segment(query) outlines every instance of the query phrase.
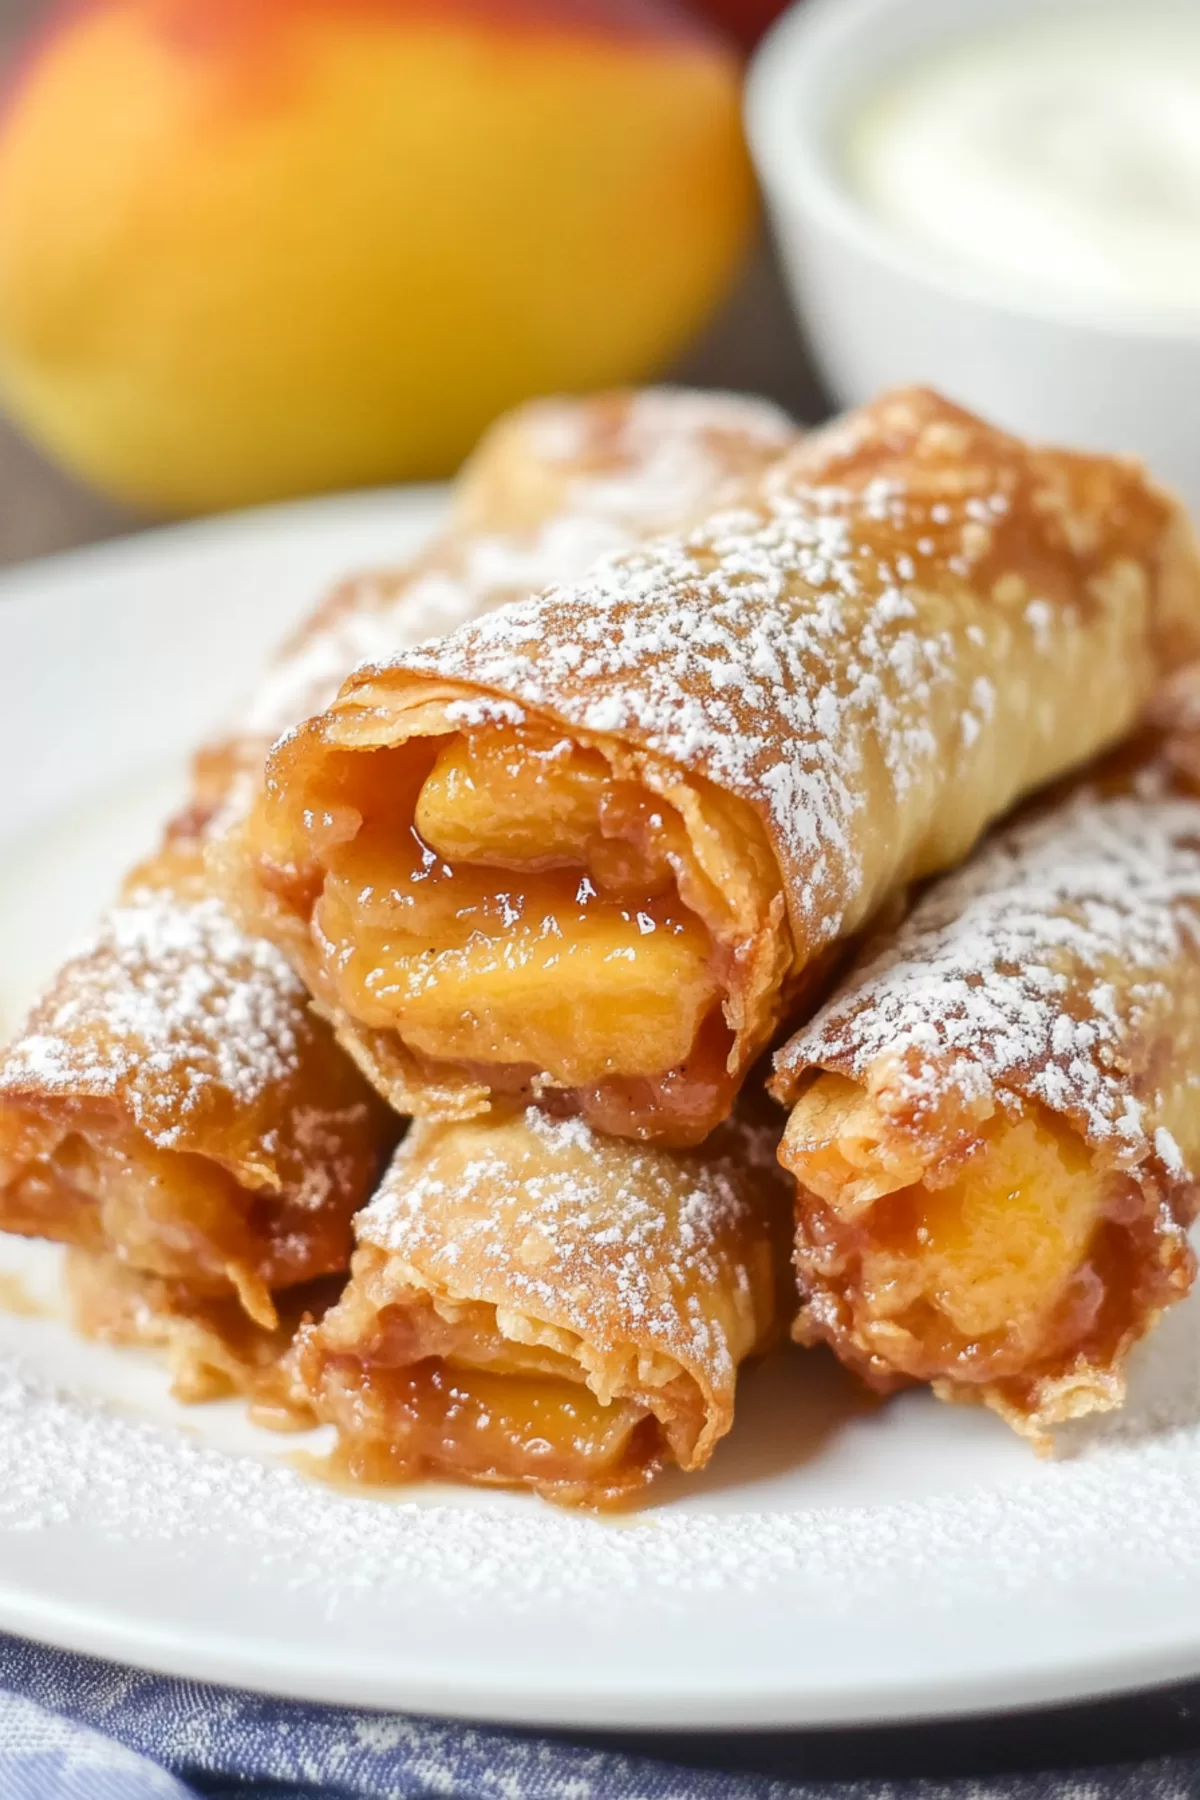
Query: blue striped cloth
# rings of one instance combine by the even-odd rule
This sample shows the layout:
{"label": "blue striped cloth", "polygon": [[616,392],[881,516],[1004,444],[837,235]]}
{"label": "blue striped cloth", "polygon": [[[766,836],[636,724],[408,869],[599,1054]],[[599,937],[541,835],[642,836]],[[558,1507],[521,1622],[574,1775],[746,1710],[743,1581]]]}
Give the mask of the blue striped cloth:
{"label": "blue striped cloth", "polygon": [[809,1781],[691,1767],[624,1752],[511,1731],[284,1701],[148,1674],[0,1636],[0,1800],[262,1800],[574,1800],[1185,1800],[1200,1793],[1200,1758],[1182,1755],[1078,1773],[1025,1774],[956,1780]]}

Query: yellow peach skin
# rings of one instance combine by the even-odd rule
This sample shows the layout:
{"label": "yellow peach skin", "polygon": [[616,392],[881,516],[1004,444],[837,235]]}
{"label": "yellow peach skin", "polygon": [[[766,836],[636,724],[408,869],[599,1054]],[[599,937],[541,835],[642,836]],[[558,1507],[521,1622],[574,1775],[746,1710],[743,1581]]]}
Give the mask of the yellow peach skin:
{"label": "yellow peach skin", "polygon": [[157,510],[194,511],[342,485],[449,473],[490,419],[528,394],[638,380],[662,365],[703,320],[733,273],[752,212],[752,187],[738,126],[738,63],[721,42],[648,0],[93,0],[70,9],[30,51],[0,118],[0,400],[48,452],[112,496]]}

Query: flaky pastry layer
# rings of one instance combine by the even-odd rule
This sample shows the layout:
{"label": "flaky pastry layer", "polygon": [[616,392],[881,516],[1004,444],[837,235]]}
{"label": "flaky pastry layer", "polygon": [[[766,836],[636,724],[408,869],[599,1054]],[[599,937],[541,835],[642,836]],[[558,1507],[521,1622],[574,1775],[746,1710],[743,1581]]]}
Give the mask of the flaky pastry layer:
{"label": "flaky pastry layer", "polygon": [[1200,563],[1183,515],[1131,463],[1027,447],[923,390],[886,398],[781,456],[701,524],[600,564],[592,573],[350,679],[333,706],[275,747],[261,799],[231,852],[232,881],[250,920],[284,950],[361,1066],[397,1106],[432,1116],[473,1116],[493,1101],[549,1096],[606,1132],[676,1143],[698,1142],[728,1110],[747,1069],[782,1019],[806,1007],[844,942],[899,901],[908,883],[959,861],[988,823],[1018,798],[1121,736],[1179,646],[1200,644]]}
{"label": "flaky pastry layer", "polygon": [[528,1486],[561,1503],[609,1504],[646,1484],[665,1464],[701,1468],[732,1423],[737,1367],[782,1330],[788,1198],[773,1160],[774,1132],[732,1124],[701,1150],[683,1155],[632,1147],[531,1109],[524,1114],[413,1127],[376,1198],[357,1223],[358,1246],[347,1291],[319,1325],[301,1329],[295,1363],[317,1415],[338,1427],[342,1466],[367,1480],[404,1480],[425,1472],[478,1482]]}
{"label": "flaky pastry layer", "polygon": [[124,1348],[146,1349],[162,1353],[171,1373],[173,1398],[188,1406],[234,1397],[247,1401],[254,1422],[279,1431],[307,1430],[316,1422],[291,1371],[290,1354],[301,1321],[319,1319],[336,1298],[343,1281],[331,1277],[293,1288],[281,1296],[277,1321],[270,1327],[254,1323],[234,1299],[196,1294],[183,1284],[132,1268],[111,1255],[75,1249],[67,1257],[66,1286],[74,1327],[85,1337]]}
{"label": "flaky pastry layer", "polygon": [[879,1388],[910,1379],[931,1381],[945,1398],[979,1398],[1041,1443],[1057,1422],[1121,1404],[1127,1350],[1192,1283],[1196,1261],[1186,1235],[1200,1200],[1200,808],[1181,758],[1163,759],[1159,743],[1140,767],[1132,757],[1000,833],[962,870],[931,889],[902,928],[873,947],[844,987],[777,1058],[774,1091],[794,1106],[779,1156],[797,1180],[796,1265],[803,1299],[795,1333],[804,1342],[824,1340]]}

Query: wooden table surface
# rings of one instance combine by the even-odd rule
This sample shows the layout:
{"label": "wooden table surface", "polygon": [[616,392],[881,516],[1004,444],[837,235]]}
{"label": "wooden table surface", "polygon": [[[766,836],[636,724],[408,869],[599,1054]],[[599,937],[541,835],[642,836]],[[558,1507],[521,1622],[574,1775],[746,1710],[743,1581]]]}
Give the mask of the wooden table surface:
{"label": "wooden table surface", "polygon": [[[774,397],[803,419],[818,416],[822,406],[797,335],[771,252],[764,242],[724,310],[701,341],[670,375],[699,384],[749,389]],[[104,500],[51,466],[8,421],[0,417],[0,565],[109,537],[153,522]],[[0,80],[23,33],[48,12],[52,0],[0,0]]]}

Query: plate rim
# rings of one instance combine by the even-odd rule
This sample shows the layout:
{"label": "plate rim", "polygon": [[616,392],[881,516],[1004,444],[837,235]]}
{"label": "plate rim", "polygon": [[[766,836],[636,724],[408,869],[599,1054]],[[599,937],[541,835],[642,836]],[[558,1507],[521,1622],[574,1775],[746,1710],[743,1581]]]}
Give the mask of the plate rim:
{"label": "plate rim", "polygon": [[30,1641],[172,1678],[243,1690],[274,1698],[373,1712],[398,1712],[504,1726],[564,1730],[723,1732],[852,1728],[941,1722],[1032,1712],[1156,1691],[1196,1675],[1196,1638],[1179,1633],[1173,1643],[1081,1659],[1073,1665],[1036,1662],[1001,1679],[985,1674],[945,1679],[939,1687],[903,1681],[800,1695],[794,1685],[741,1687],[723,1675],[634,1698],[614,1680],[567,1680],[533,1689],[518,1678],[500,1679],[492,1672],[467,1677],[388,1671],[377,1657],[324,1670],[273,1640],[255,1654],[256,1639],[217,1641],[202,1633],[185,1637],[182,1629],[107,1625],[95,1609],[29,1599],[0,1579],[0,1628]]}
{"label": "plate rim", "polygon": [[[794,1671],[774,1684],[740,1682],[736,1669],[673,1687],[670,1676],[649,1692],[634,1693],[611,1676],[587,1679],[568,1671],[533,1688],[520,1671],[464,1665],[457,1673],[440,1665],[425,1674],[417,1661],[390,1667],[376,1649],[325,1667],[279,1640],[176,1623],[169,1628],[137,1613],[116,1614],[91,1602],[39,1596],[0,1570],[0,1627],[41,1642],[176,1677],[243,1687],[254,1692],[372,1710],[400,1710],[540,1727],[692,1731],[862,1725],[968,1717],[984,1711],[1027,1710],[1152,1688],[1200,1673],[1200,1621],[1118,1649],[1108,1641],[1072,1659],[1056,1657],[998,1671],[949,1670],[940,1681],[908,1678],[899,1658],[892,1680],[799,1689]],[[413,542],[434,524],[445,489],[425,486],[363,490],[165,524],[0,570],[0,647],[15,624],[11,601],[23,612],[48,606],[64,586],[129,569],[133,579],[223,545],[231,555],[301,521],[333,532],[367,520],[407,521]]]}

